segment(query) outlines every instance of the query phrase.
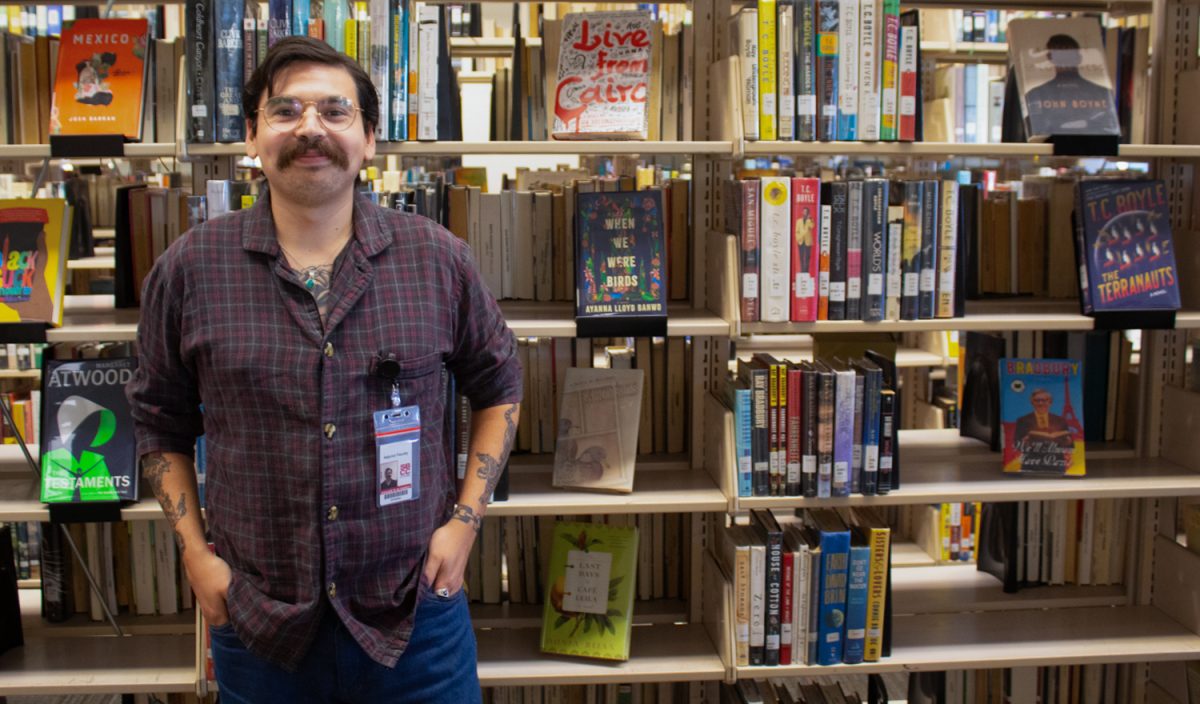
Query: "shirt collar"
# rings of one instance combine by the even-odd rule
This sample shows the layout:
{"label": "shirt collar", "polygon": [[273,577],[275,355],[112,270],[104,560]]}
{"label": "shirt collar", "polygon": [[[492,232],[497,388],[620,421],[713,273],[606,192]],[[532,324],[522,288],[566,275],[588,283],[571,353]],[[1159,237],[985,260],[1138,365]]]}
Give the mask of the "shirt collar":
{"label": "shirt collar", "polygon": [[[371,202],[365,195],[356,191],[353,205],[354,236],[358,242],[363,254],[368,257],[372,257],[386,249],[394,240],[392,233],[382,225],[380,207]],[[243,229],[243,249],[253,251],[275,256],[280,252],[270,208],[269,189],[264,189],[254,206],[248,211],[247,220]]]}

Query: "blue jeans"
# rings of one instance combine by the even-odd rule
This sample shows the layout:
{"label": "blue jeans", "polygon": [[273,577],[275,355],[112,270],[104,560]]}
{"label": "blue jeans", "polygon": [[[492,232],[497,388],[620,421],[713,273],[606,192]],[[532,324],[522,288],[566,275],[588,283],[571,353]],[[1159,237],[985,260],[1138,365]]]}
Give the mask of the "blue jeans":
{"label": "blue jeans", "polygon": [[482,701],[476,668],[476,646],[464,590],[449,598],[436,597],[426,586],[420,587],[412,638],[394,669],[376,663],[364,652],[330,608],[321,623],[316,640],[294,674],[247,651],[230,624],[210,628],[212,648],[221,704],[326,703],[469,704]]}

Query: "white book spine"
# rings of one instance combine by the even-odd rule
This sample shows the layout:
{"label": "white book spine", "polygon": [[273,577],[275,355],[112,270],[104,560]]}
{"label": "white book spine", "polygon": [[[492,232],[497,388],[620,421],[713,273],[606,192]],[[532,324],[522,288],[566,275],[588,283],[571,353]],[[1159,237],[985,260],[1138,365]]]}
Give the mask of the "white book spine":
{"label": "white book spine", "polygon": [[939,264],[939,277],[937,282],[935,318],[951,318],[954,314],[954,307],[956,279],[958,228],[958,199],[959,191],[958,184],[952,181],[943,181],[941,191],[940,229],[940,243],[938,248]]}
{"label": "white book spine", "polygon": [[438,9],[436,5],[419,5],[418,36],[419,65],[418,70],[418,140],[437,140],[438,104],[438,42],[439,24]]}
{"label": "white book spine", "polygon": [[372,20],[370,28],[370,77],[380,96],[379,105],[379,117],[375,130],[377,140],[388,140],[389,134],[391,101],[389,101],[391,80],[390,63],[390,41],[391,26],[389,20],[389,0],[369,0],[369,7]]}
{"label": "white book spine", "polygon": [[750,648],[765,648],[765,623],[766,617],[765,584],[766,576],[765,545],[752,545],[750,549],[751,557],[751,608],[750,631]]}
{"label": "white book spine", "polygon": [[796,57],[793,51],[795,24],[795,5],[790,2],[780,2],[778,6],[777,21],[777,54],[778,76],[777,90],[779,95],[778,108],[778,126],[777,139],[784,141],[791,141],[795,139],[796,124],[795,75]]}
{"label": "white book spine", "polygon": [[839,125],[838,136],[839,140],[851,140],[857,138],[856,126],[859,98],[859,53],[861,49],[859,42],[860,0],[839,0],[839,44],[838,67]]}
{"label": "white book spine", "polygon": [[878,141],[880,137],[880,81],[879,38],[882,31],[880,24],[880,7],[877,0],[861,0],[860,22],[861,50],[859,61],[859,139],[866,141]]}
{"label": "white book spine", "polygon": [[739,96],[741,105],[745,139],[750,140],[759,139],[758,84],[758,39],[757,10],[753,8],[744,8],[733,20],[733,38],[735,55],[740,58],[740,85]]}
{"label": "white book spine", "polygon": [[764,177],[762,181],[760,209],[760,236],[761,248],[760,271],[762,289],[761,320],[765,322],[788,322],[790,315],[790,270],[791,260],[789,247],[791,227],[790,179],[781,177]]}

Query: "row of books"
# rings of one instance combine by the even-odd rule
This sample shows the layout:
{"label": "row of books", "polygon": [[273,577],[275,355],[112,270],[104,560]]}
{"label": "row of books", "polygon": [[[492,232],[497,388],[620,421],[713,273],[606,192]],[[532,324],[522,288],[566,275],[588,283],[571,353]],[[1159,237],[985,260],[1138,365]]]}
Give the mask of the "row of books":
{"label": "row of books", "polygon": [[736,665],[826,665],[874,662],[887,655],[888,620],[885,615],[889,589],[891,530],[873,510],[797,509],[795,516],[777,517],[769,511],[750,511],[750,524],[721,527],[714,542],[717,559],[732,588]]}
{"label": "row of books", "polygon": [[868,697],[864,698],[855,688],[846,689],[848,683],[827,678],[810,679],[788,678],[774,678],[766,680],[739,679],[733,684],[723,683],[720,702],[731,704],[860,704],[864,701],[873,702],[887,702],[887,694],[881,676],[874,674],[868,677]]}
{"label": "row of books", "polygon": [[7,392],[3,394],[4,400],[8,405],[14,422],[10,424],[7,417],[0,417],[0,438],[3,444],[16,444],[19,437],[24,439],[32,448],[38,446],[40,431],[40,424],[41,392],[35,389],[30,391],[23,391]]}
{"label": "row of books", "polygon": [[673,704],[694,701],[691,695],[693,684],[685,683],[658,682],[653,683],[577,685],[540,685],[517,687],[504,687],[484,688],[483,693],[483,704]]}
{"label": "row of books", "polygon": [[916,10],[901,11],[897,0],[760,0],[755,7],[744,7],[729,21],[730,53],[736,64],[735,115],[740,113],[746,140],[853,141],[911,141],[920,139],[920,18]]}
{"label": "row of books", "polygon": [[819,178],[766,176],[757,179],[733,180],[726,184],[726,231],[738,234],[740,243],[741,321],[774,322],[828,320],[907,320],[955,317],[962,314],[959,232],[961,227],[960,186],[955,182],[933,180],[891,181],[881,178],[823,182]]}
{"label": "row of books", "polygon": [[46,346],[40,343],[8,343],[0,345],[0,370],[24,370],[37,369],[41,368],[43,352]]}
{"label": "row of books", "polygon": [[897,460],[896,390],[883,369],[890,363],[874,352],[859,358],[790,362],[759,352],[748,361],[739,359],[737,377],[727,381],[723,397],[734,416],[738,496],[805,496],[821,498],[889,493],[894,487],[893,473]]}
{"label": "row of books", "polygon": [[1004,704],[1008,702],[1040,702],[1044,704],[1115,704],[1126,700],[1124,692],[1133,678],[1132,666],[1118,663],[1080,665],[910,673],[907,701],[913,704]]}
{"label": "row of books", "polygon": [[998,43],[1007,41],[1007,24],[1011,16],[1026,16],[1031,13],[1020,13],[1004,10],[940,9],[921,8],[920,13],[920,25],[922,29],[922,40],[929,41],[980,43]]}
{"label": "row of books", "polygon": [[41,524],[34,522],[15,522],[7,524],[11,529],[11,544],[16,563],[16,575],[18,580],[41,580]]}
{"label": "row of books", "polygon": [[913,505],[898,507],[894,512],[894,525],[898,534],[908,537],[927,554],[941,564],[975,562],[978,548],[981,505],[977,502],[955,502],[929,505]]}

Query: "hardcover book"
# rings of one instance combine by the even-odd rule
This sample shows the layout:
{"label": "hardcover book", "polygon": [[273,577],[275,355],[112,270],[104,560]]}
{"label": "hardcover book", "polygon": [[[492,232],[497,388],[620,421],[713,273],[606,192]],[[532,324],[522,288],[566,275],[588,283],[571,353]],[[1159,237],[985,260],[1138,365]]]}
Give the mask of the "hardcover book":
{"label": "hardcover book", "polygon": [[1095,135],[1119,137],[1120,131],[1099,21],[1094,18],[1016,19],[1008,24],[1010,64],[1014,67],[1022,114],[1028,141],[1043,141],[1053,135]]}
{"label": "hardcover book", "polygon": [[1082,362],[1070,359],[1040,359],[1006,358],[1001,360],[999,372],[1004,471],[1008,473],[1033,473],[1084,476],[1085,470],[1083,422],[1075,410],[1083,408],[1082,378]]}
{"label": "hardcover book", "polygon": [[1176,310],[1181,307],[1165,183],[1158,180],[1099,180],[1080,182],[1077,186],[1076,209],[1076,239],[1083,313],[1141,310]]}
{"label": "hardcover book", "polygon": [[47,360],[43,374],[42,396],[43,400],[41,447],[42,478],[40,500],[47,503],[136,500],[138,492],[136,450],[130,409],[124,391],[137,366],[137,358],[106,358],[79,360]]}
{"label": "hardcover book", "polygon": [[559,424],[552,484],[558,488],[587,489],[627,493],[632,492],[642,400],[643,369],[567,368],[561,397]]}
{"label": "hardcover book", "polygon": [[649,11],[633,11],[570,13],[564,18],[555,89],[553,131],[554,139],[584,139],[607,138],[646,139],[648,134],[648,100],[651,92],[653,21]]}
{"label": "hardcover book", "polygon": [[77,19],[70,28],[63,31],[59,47],[56,78],[50,117],[50,131],[51,135],[120,134],[131,140],[139,140],[141,135],[148,23],[145,19],[89,19]]}
{"label": "hardcover book", "polygon": [[637,527],[567,522],[557,522],[554,528],[544,604],[541,643],[541,652],[624,661],[629,659],[632,608],[637,566],[638,532]]}
{"label": "hardcover book", "polygon": [[632,319],[667,316],[666,295],[665,241],[661,193],[654,189],[634,192],[578,193],[576,200],[576,225],[577,229],[576,316],[582,318]]}
{"label": "hardcover book", "polygon": [[62,199],[0,199],[0,245],[6,265],[0,278],[0,323],[38,322],[61,326],[66,263],[73,211]]}

